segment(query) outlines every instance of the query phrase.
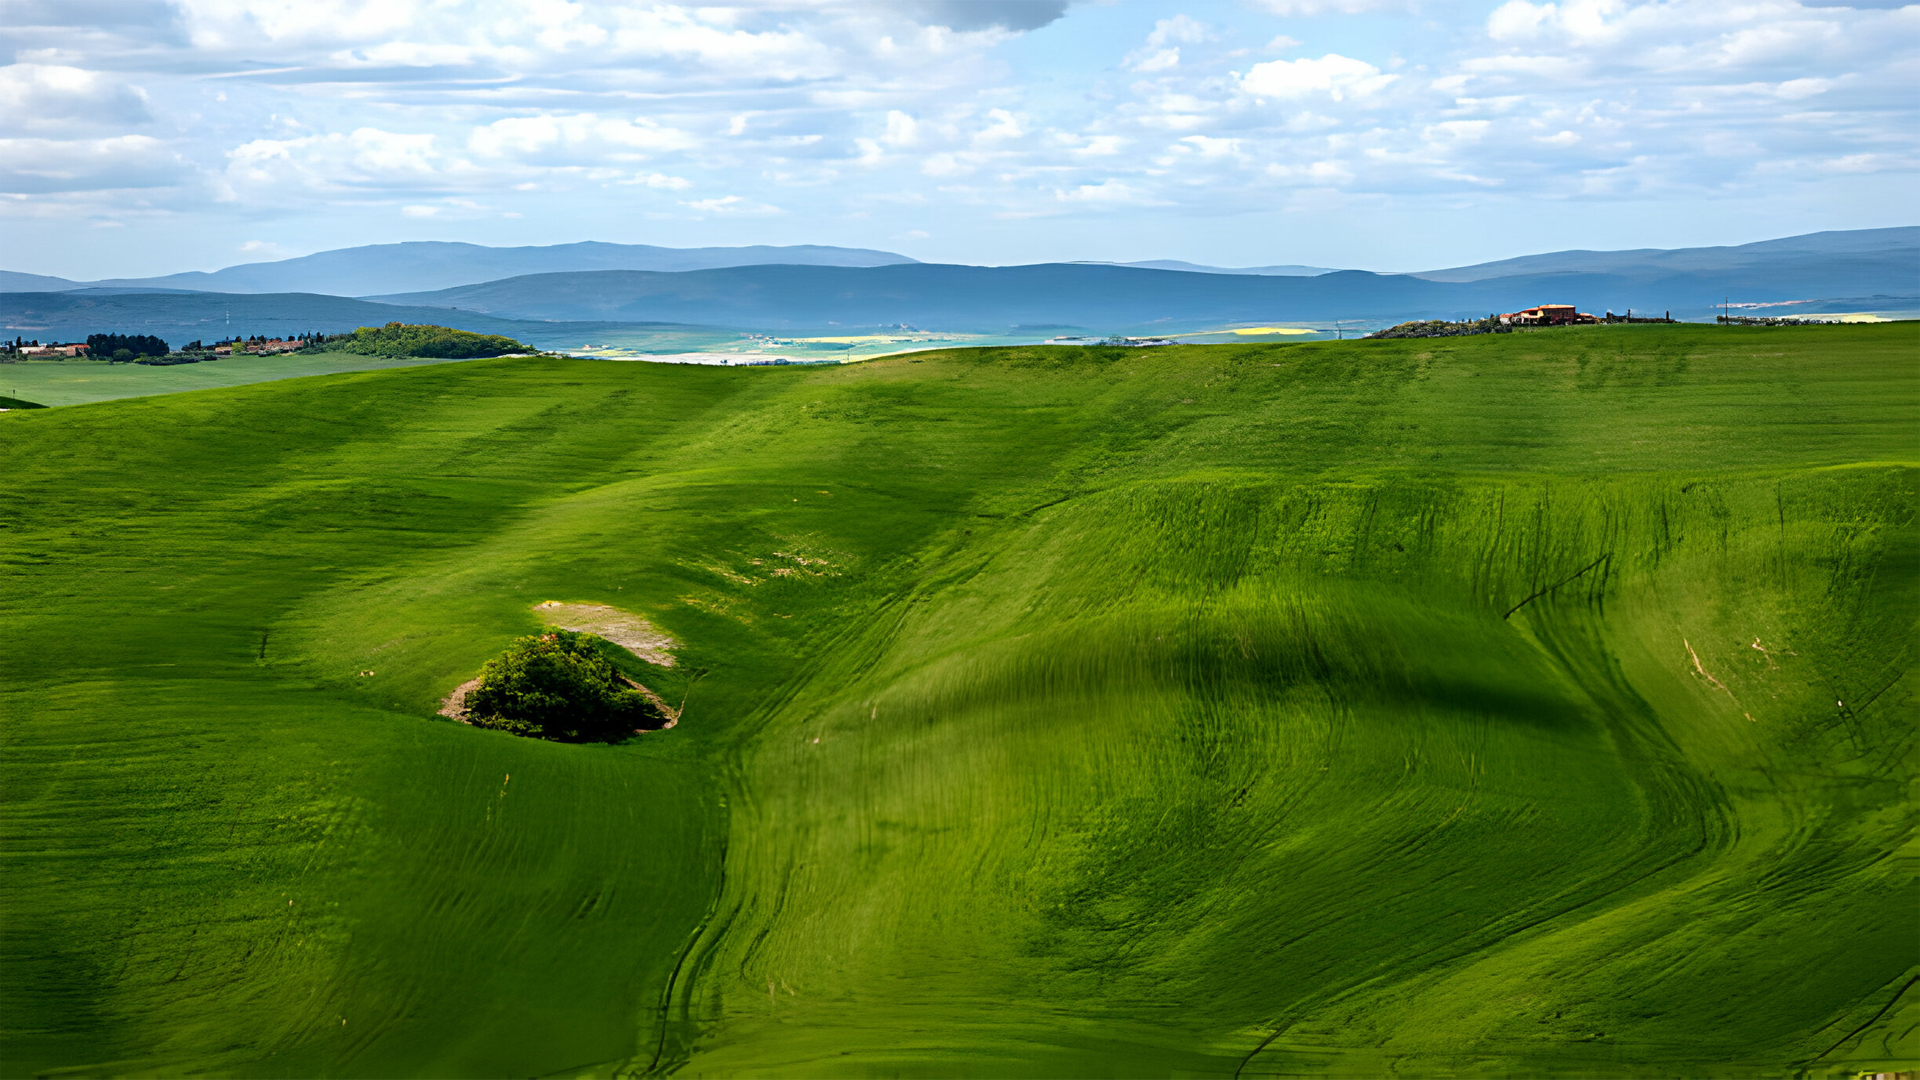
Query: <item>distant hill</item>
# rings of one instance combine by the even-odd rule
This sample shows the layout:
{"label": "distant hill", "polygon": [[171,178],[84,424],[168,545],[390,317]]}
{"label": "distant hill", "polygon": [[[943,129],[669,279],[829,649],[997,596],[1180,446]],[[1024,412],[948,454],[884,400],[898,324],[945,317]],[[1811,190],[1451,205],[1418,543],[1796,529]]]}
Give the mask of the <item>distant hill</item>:
{"label": "distant hill", "polygon": [[[220,271],[82,283],[45,275],[0,271],[0,291],[20,293],[91,288],[182,289],[223,293],[302,293],[459,303],[440,294],[471,285],[484,288],[459,306],[508,311],[484,286],[529,276],[614,271],[673,273],[761,267],[755,297],[709,297],[717,309],[747,311],[766,306],[774,293],[791,289],[792,267],[864,269],[922,266],[906,256],[875,250],[816,246],[674,248],[589,242],[539,247],[494,248],[462,243],[412,242],[341,249],[290,260],[234,266]],[[1513,278],[1500,297],[1533,288],[1573,288],[1573,283],[1546,280],[1557,275],[1603,275],[1613,280],[1590,299],[1564,292],[1563,299],[1591,306],[1702,307],[1709,296],[1772,302],[1825,297],[1920,294],[1920,226],[1816,233],[1731,247],[1556,252],[1403,275],[1366,275],[1462,285]],[[1223,288],[1220,278],[1328,278],[1343,272],[1296,264],[1227,268],[1168,259],[1129,263],[1082,262],[1057,265],[1081,268],[1185,273],[1200,280],[1202,289]],[[861,289],[915,289],[925,279],[909,274],[843,279]],[[1343,278],[1328,295],[1341,296],[1357,286],[1370,297],[1395,301],[1413,293]],[[1064,317],[1044,303],[1038,316],[967,315],[998,326],[1031,321],[1057,324]],[[636,296],[581,296],[569,311],[608,310],[639,302]],[[761,326],[850,321],[833,314],[815,318],[796,311]],[[663,291],[682,294],[691,310],[706,285],[693,278]],[[1383,310],[1364,296],[1362,306],[1327,318],[1414,314]],[[966,267],[961,269],[1002,274],[1009,281],[1030,279],[1031,267]],[[511,310],[557,312],[553,298],[532,297]],[[581,287],[625,289],[609,279],[575,281]],[[1066,294],[1024,299],[1079,303]],[[1021,297],[1006,298],[1022,311],[1035,311]],[[1051,288],[1070,279],[1043,275]],[[1468,312],[1483,302],[1461,300]],[[962,308],[980,304],[954,300]]]}
{"label": "distant hill", "polygon": [[7,338],[72,341],[97,332],[154,334],[177,346],[198,338],[204,341],[259,334],[276,337],[307,332],[338,333],[394,321],[442,325],[478,333],[503,335],[542,346],[576,342],[604,327],[547,322],[529,323],[477,313],[435,308],[400,307],[341,297],[296,293],[268,294],[234,294],[116,290],[76,290],[64,292],[0,293],[0,322]]}
{"label": "distant hill", "polygon": [[84,287],[79,283],[56,277],[10,271],[0,271],[0,292],[25,292],[62,291]]}
{"label": "distant hill", "polygon": [[870,268],[751,266],[667,274],[629,271],[534,275],[445,290],[369,298],[419,307],[456,307],[506,318],[646,320],[771,329],[831,326],[864,327],[906,324],[926,329],[1003,332],[1015,326],[1077,327],[1105,331],[1189,328],[1224,322],[1269,319],[1369,318],[1383,311],[1455,309],[1454,295],[1468,287],[1347,270],[1311,278],[1220,275],[1087,264],[1049,264],[1003,267],[917,264]]}
{"label": "distant hill", "polygon": [[[1609,251],[1570,250],[1412,274],[1432,281],[1469,282],[1522,275],[1599,273],[1646,279],[1680,274],[1727,275],[1742,281],[1787,267],[1796,279],[1822,294],[1885,291],[1891,287],[1905,294],[1913,292],[1920,273],[1920,226],[1879,229],[1822,232],[1737,246]],[[1809,284],[1814,278],[1823,282],[1817,286]]]}
{"label": "distant hill", "polygon": [[6,273],[0,277],[0,288],[9,291],[58,291],[91,287],[167,288],[229,293],[303,292],[347,296],[438,289],[533,273],[621,269],[676,271],[771,263],[841,266],[872,266],[915,262],[909,257],[882,251],[809,245],[685,248],[588,242],[561,245],[499,248],[451,242],[410,242],[339,249],[287,260],[239,265],[213,272],[189,272],[150,278],[107,279],[86,283],[39,275]]}
{"label": "distant hill", "polygon": [[[536,342],[579,341],[580,325],[562,331],[556,324],[661,323],[762,330],[911,326],[929,330],[994,332],[1179,333],[1236,324],[1344,321],[1382,326],[1412,319],[1475,317],[1542,303],[1572,303],[1588,311],[1671,311],[1678,318],[1708,319],[1723,301],[1772,305],[1765,312],[1920,309],[1920,228],[1818,234],[1732,248],[1642,252],[1562,253],[1414,276],[1339,270],[1310,276],[1202,272],[1083,263],[982,267],[908,262],[868,266],[765,264],[671,271],[616,269],[526,274],[448,288],[380,294],[356,300],[303,292],[244,294],[140,291],[124,286],[55,292],[21,291],[0,298],[8,335],[73,337],[97,331],[221,337],[231,310],[233,333],[345,329],[388,321],[429,322]],[[427,245],[435,251],[471,245]]]}
{"label": "distant hill", "polygon": [[1084,265],[1106,265],[1215,274],[1266,276],[1315,276],[1335,272],[1333,268],[1289,264],[1238,268],[1226,268],[1175,260],[1151,260],[1138,262],[1115,263],[1103,262],[1089,262]]}
{"label": "distant hill", "polygon": [[[1831,260],[1782,257],[1736,271],[1654,274],[1525,274],[1467,282],[1443,282],[1415,276],[1339,271],[1312,277],[1223,275],[1084,264],[1050,264],[997,268],[923,264],[868,268],[756,266],[667,274],[624,271],[529,276],[447,290],[374,298],[418,307],[450,307],[519,319],[646,320],[751,328],[909,325],[934,330],[1004,331],[1019,325],[1075,326],[1101,332],[1180,332],[1211,325],[1279,320],[1380,322],[1484,315],[1545,302],[1573,303],[1588,311],[1673,311],[1677,317],[1706,318],[1728,296],[1739,302],[1777,303],[1826,297],[1917,296],[1920,288],[1896,266],[1878,263],[1837,265]],[[1887,302],[1875,307],[1911,307],[1917,304]]]}

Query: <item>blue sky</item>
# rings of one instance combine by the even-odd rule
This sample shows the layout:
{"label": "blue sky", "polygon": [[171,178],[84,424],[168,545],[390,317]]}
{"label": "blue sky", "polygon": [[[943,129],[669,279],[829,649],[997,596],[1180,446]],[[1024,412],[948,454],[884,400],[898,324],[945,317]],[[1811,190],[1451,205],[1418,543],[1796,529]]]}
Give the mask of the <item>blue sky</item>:
{"label": "blue sky", "polygon": [[1920,5],[1734,0],[1432,2],[1428,0],[1221,0],[1199,3],[973,0],[684,6],[663,3],[242,0],[4,0],[0,23],[0,268],[87,278],[205,269],[358,244],[427,238],[516,245],[592,240],[671,245],[816,243],[885,248],[927,260],[985,263],[1173,258],[1223,265],[1294,263],[1387,270],[1425,269],[1546,250],[1738,243],[1823,229],[1916,224]]}

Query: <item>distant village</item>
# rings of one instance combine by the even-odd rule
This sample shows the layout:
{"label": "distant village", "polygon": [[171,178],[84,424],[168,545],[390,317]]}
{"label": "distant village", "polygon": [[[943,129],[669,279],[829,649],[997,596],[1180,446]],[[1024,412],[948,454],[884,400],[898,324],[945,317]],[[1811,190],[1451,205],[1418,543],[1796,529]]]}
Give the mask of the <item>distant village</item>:
{"label": "distant village", "polygon": [[287,338],[268,338],[263,335],[227,339],[208,344],[196,340],[176,350],[159,338],[147,335],[92,334],[84,342],[48,343],[17,337],[10,342],[0,340],[0,362],[41,359],[84,359],[153,365],[190,363],[236,355],[270,355],[295,352],[323,344],[341,335],[306,334]]}
{"label": "distant village", "polygon": [[[92,334],[83,342],[45,342],[17,337],[10,341],[0,340],[0,364],[26,360],[57,360],[78,359],[148,365],[187,364],[237,355],[279,355],[314,349],[355,335],[310,333],[272,339],[262,335],[222,339],[209,344],[196,339],[176,350],[160,338],[147,335]],[[1608,311],[1598,316],[1580,311],[1572,304],[1544,304],[1474,320],[1415,320],[1364,335],[1366,339],[1462,336],[1580,325],[1674,323],[1670,310],[1656,317]],[[1066,344],[1147,347],[1178,344],[1175,338],[1069,337],[1053,337],[1046,344]],[[1784,326],[1822,324],[1833,320],[1815,318],[1734,316],[1722,313],[1715,321],[1724,325]],[[814,344],[810,341],[789,341],[752,334],[747,337],[769,344]],[[746,366],[810,362],[781,359],[746,361]],[[903,331],[921,332],[901,324]],[[893,339],[903,343],[913,339]]]}

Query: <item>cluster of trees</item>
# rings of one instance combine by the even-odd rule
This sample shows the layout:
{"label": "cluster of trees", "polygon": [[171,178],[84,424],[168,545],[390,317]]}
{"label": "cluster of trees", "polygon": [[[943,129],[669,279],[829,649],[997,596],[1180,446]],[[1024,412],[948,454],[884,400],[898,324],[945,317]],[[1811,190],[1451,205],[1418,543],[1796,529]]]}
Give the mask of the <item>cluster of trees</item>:
{"label": "cluster of trees", "polygon": [[639,730],[663,727],[666,719],[648,696],[630,687],[596,647],[602,640],[590,634],[554,629],[542,634],[516,639],[505,653],[483,666],[480,685],[465,698],[468,723],[524,736],[564,742],[617,742]]}
{"label": "cluster of trees", "polygon": [[86,338],[89,357],[117,362],[130,362],[142,359],[164,357],[172,351],[167,342],[151,335],[91,334]]}
{"label": "cluster of trees", "polygon": [[[435,325],[416,325],[393,322],[381,327],[363,327],[346,334],[299,333],[276,339],[260,334],[224,340],[208,345],[197,339],[175,354],[167,342],[153,335],[105,333],[91,334],[86,339],[88,357],[113,362],[167,362],[186,363],[210,358],[216,346],[231,346],[236,353],[276,340],[299,342],[305,347],[388,357],[426,357],[448,359],[478,358],[537,351],[509,337],[478,334]],[[15,339],[16,349],[40,345]]]}
{"label": "cluster of trees", "polygon": [[349,352],[387,357],[425,357],[455,359],[478,358],[537,351],[511,338],[495,335],[483,335],[435,325],[416,325],[391,322],[382,327],[362,327],[349,334],[332,336],[326,340],[326,348]]}
{"label": "cluster of trees", "polygon": [[238,348],[267,343],[274,340],[296,341],[308,346],[322,344],[345,335],[327,335],[314,332],[300,334],[288,334],[281,338],[272,338],[266,335],[256,335],[219,342],[223,345],[229,344]]}
{"label": "cluster of trees", "polygon": [[1486,319],[1461,321],[1431,320],[1407,322],[1366,335],[1365,339],[1465,336],[1481,334],[1514,332],[1512,327],[1501,325],[1497,315],[1489,315]]}

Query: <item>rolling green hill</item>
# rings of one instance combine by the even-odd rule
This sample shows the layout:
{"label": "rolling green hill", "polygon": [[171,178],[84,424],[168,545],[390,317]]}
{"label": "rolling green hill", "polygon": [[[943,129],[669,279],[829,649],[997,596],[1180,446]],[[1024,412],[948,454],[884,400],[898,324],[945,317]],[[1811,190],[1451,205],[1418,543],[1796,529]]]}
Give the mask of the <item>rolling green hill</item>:
{"label": "rolling green hill", "polygon": [[344,352],[309,352],[268,356],[227,357],[202,363],[156,366],[79,361],[25,361],[0,368],[0,393],[15,391],[29,400],[55,406],[220,388],[285,379],[399,367],[458,362],[434,358],[391,358]]}
{"label": "rolling green hill", "polygon": [[[366,372],[0,415],[0,739],[0,1021],[5,1075],[1368,1076],[1842,1076],[1919,1059],[1913,815],[1920,387],[1914,325],[1803,328],[1603,327],[1484,338],[1137,349],[1025,348],[926,353],[843,367],[727,369],[517,358]],[[613,747],[545,744],[436,719],[435,705],[558,598],[639,611],[683,642],[675,668],[634,668],[686,711],[680,726]]]}

